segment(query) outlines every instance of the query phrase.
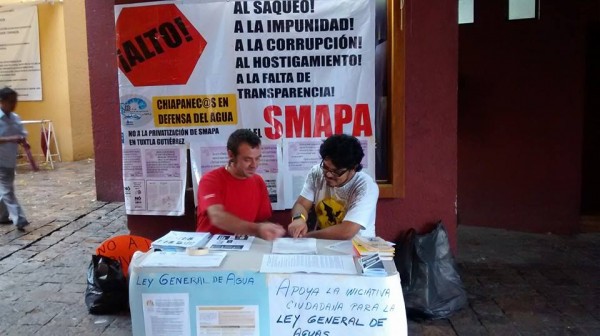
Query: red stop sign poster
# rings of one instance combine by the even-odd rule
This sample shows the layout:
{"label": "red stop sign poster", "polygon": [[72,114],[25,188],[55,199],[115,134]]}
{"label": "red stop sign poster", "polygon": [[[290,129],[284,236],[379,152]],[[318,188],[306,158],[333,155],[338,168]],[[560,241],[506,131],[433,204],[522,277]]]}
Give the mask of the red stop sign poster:
{"label": "red stop sign poster", "polygon": [[117,52],[119,68],[134,86],[180,85],[186,84],[207,43],[202,36],[178,8],[173,4],[123,8],[119,15],[116,23],[117,39]]}

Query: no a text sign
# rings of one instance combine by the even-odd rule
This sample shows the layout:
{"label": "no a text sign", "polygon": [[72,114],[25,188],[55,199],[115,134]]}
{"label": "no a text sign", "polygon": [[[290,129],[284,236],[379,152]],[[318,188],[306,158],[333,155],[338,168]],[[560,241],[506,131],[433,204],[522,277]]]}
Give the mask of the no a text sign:
{"label": "no a text sign", "polygon": [[123,8],[116,21],[117,39],[117,52],[119,68],[134,86],[180,85],[186,84],[207,43],[202,36],[178,8],[173,4]]}

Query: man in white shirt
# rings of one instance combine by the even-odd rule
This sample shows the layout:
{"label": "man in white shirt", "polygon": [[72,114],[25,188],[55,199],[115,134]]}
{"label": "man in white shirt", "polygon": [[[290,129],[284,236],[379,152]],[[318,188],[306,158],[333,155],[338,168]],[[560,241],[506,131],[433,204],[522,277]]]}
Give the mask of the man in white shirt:
{"label": "man in white shirt", "polygon": [[[302,191],[292,209],[292,221],[288,227],[288,234],[294,238],[305,237],[345,240],[350,239],[357,234],[371,237],[375,236],[375,224],[376,206],[379,192],[378,187],[372,177],[362,171],[361,161],[364,155],[360,142],[354,137],[345,134],[329,136],[320,146],[321,163],[312,167],[308,175]],[[315,216],[308,215],[313,209]]]}
{"label": "man in white shirt", "polygon": [[0,89],[0,224],[15,224],[20,231],[29,224],[15,195],[14,188],[15,171],[17,150],[18,144],[29,146],[26,141],[26,133],[22,125],[21,120],[17,114],[13,112],[17,103],[17,92],[5,86],[5,88]]}

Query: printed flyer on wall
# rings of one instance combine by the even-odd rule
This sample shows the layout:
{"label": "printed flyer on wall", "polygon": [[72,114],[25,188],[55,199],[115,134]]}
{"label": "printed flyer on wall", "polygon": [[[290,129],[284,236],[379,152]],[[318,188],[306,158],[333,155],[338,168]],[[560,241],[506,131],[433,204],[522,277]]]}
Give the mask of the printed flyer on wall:
{"label": "printed flyer on wall", "polygon": [[0,87],[9,86],[19,94],[19,101],[42,101],[42,84],[40,55],[38,13],[37,6],[10,6],[0,5]]}
{"label": "printed flyer on wall", "polygon": [[123,149],[123,174],[125,197],[126,214],[179,215],[184,215],[184,200],[186,180],[187,157],[185,145],[177,147],[157,147],[139,148],[131,147]]}
{"label": "printed flyer on wall", "polygon": [[261,336],[258,324],[258,306],[196,306],[196,328],[198,336],[211,336],[215,335],[234,336]]}
{"label": "printed flyer on wall", "polygon": [[144,324],[145,336],[158,336],[162,335],[181,336],[190,336],[189,296],[185,293],[171,293],[169,294],[142,294]]}
{"label": "printed flyer on wall", "polygon": [[[358,137],[366,146],[366,171],[374,177],[375,27],[375,0],[308,0],[270,1],[190,0],[141,3],[115,6],[117,54],[123,149],[141,149],[153,146],[190,146],[195,187],[206,170],[227,164],[226,140],[234,130],[242,128],[250,129],[260,137],[262,144],[262,164],[258,172],[266,182],[274,209],[290,208],[298,195],[298,182],[318,160],[318,144],[330,135],[344,133]],[[299,151],[307,150],[308,145],[313,147],[306,161],[300,162]],[[295,148],[288,148],[288,144],[300,144]],[[159,214],[147,210],[145,214]]]}

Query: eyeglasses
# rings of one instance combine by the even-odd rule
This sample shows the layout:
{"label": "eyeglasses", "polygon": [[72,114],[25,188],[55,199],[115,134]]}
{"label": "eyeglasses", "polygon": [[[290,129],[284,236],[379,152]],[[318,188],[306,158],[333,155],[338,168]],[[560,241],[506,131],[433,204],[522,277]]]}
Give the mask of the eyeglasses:
{"label": "eyeglasses", "polygon": [[338,177],[338,178],[345,174],[349,169],[345,169],[331,170],[324,166],[323,160],[322,162],[321,160],[320,167],[325,175],[330,174],[334,177]]}

